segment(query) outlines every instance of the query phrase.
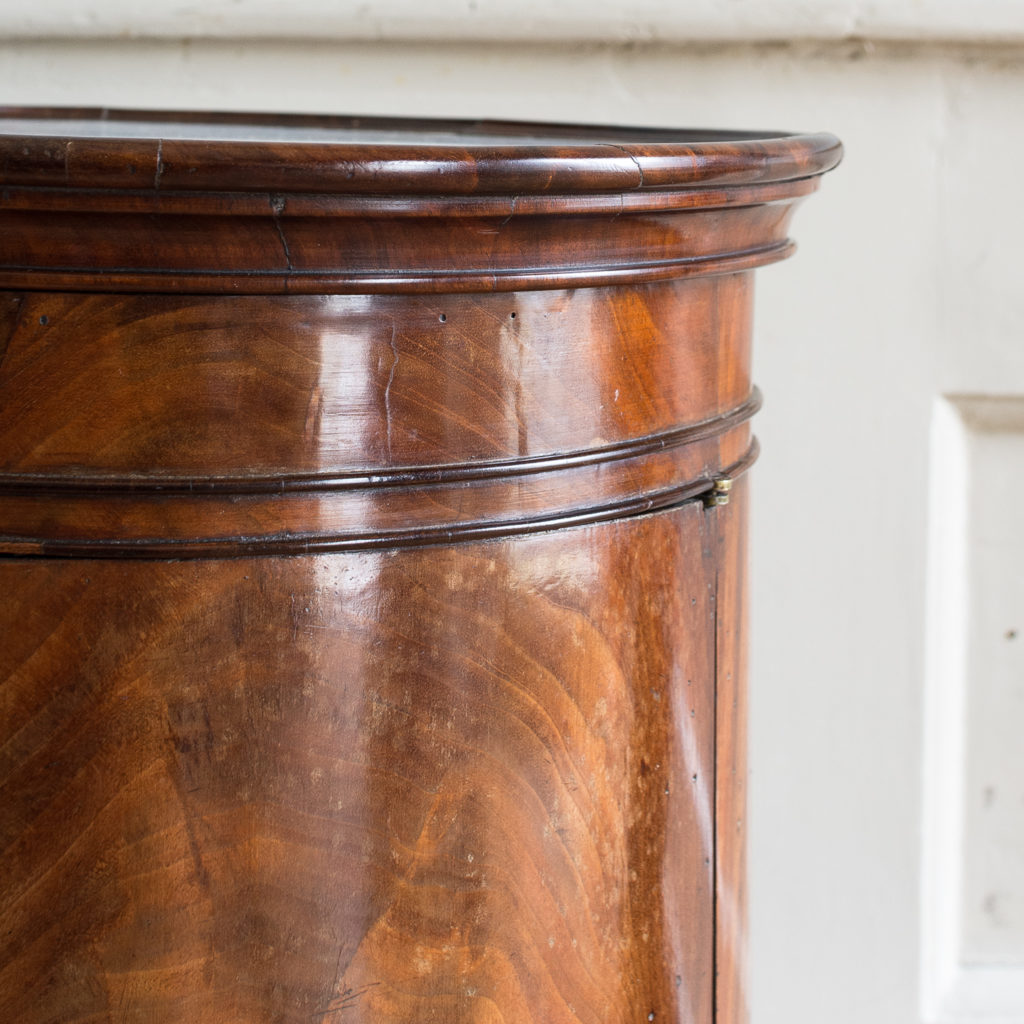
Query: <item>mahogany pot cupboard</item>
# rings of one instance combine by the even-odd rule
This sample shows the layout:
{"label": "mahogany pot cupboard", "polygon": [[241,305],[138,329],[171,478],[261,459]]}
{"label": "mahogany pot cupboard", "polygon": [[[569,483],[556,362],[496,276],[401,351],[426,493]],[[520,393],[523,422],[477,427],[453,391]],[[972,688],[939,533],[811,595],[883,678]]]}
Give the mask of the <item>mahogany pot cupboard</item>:
{"label": "mahogany pot cupboard", "polygon": [[138,1022],[445,1024],[738,1024],[744,1020],[744,473],[757,453],[748,424],[760,401],[749,377],[752,269],[787,256],[790,212],[841,155],[834,137],[479,123],[6,109],[0,121],[0,1020],[11,1024]]}

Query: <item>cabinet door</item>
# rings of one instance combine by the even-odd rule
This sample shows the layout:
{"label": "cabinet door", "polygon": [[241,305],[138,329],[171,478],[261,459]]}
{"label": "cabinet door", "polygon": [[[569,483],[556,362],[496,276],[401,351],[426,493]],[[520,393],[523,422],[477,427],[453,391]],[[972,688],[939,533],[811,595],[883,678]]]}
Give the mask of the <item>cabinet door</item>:
{"label": "cabinet door", "polygon": [[4,904],[0,918],[0,1017],[13,1022],[116,1020],[327,1021],[709,1022],[713,1016],[716,668],[719,664],[719,813],[729,818],[720,865],[722,948],[730,957],[741,928],[741,715],[735,642],[739,590],[736,512],[691,502],[657,514],[503,540],[302,557],[161,561],[13,559],[0,563],[2,662]]}

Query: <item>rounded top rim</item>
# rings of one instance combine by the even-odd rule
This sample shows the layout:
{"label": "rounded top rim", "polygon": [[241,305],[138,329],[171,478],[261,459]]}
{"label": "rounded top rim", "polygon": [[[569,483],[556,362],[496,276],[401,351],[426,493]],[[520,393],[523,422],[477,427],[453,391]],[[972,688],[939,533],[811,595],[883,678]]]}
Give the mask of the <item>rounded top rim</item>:
{"label": "rounded top rim", "polygon": [[777,183],[816,177],[834,167],[842,157],[842,146],[832,134],[637,127],[531,122],[63,108],[0,107],[0,186],[173,192],[211,191],[336,194],[454,195],[591,193],[673,188],[699,188]]}

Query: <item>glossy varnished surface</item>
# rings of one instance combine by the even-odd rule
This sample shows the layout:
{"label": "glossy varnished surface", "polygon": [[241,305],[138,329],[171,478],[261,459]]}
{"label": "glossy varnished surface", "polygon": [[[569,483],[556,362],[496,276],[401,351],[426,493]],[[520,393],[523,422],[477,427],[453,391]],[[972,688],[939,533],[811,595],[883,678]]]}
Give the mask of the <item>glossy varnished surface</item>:
{"label": "glossy varnished surface", "polygon": [[187,482],[194,486],[213,476],[232,480],[318,478],[337,483],[340,476],[394,468],[517,461],[615,445],[721,416],[745,402],[750,394],[748,355],[751,308],[750,275],[730,275],[653,285],[504,295],[444,296],[197,297],[0,293],[0,385],[7,399],[0,409],[0,480],[18,474]]}
{"label": "glossy varnished surface", "polygon": [[748,1020],[746,949],[747,933],[747,594],[745,582],[747,559],[747,479],[737,480],[730,505],[717,509],[713,554],[716,564],[715,607],[715,765],[715,955],[716,959],[715,1024],[742,1024]]}
{"label": "glossy varnished surface", "polygon": [[[168,117],[169,137],[127,138],[110,138],[111,125],[138,123],[131,114],[105,112],[102,137],[81,137],[97,112],[15,112],[0,127],[0,287],[158,292],[357,293],[441,293],[573,287],[743,270],[782,258],[792,249],[786,233],[792,204],[817,186],[817,176],[839,161],[840,147],[833,137],[651,131],[557,126],[375,121],[299,119],[287,141],[259,139],[261,127],[242,116],[221,119],[220,127],[251,132],[251,140],[204,138],[201,125]],[[87,126],[69,133],[68,120]],[[399,141],[379,142],[381,132]]]}
{"label": "glossy varnished surface", "polygon": [[0,1017],[14,1021],[544,1021],[709,1020],[712,985],[713,663],[714,513],[693,502],[676,512],[526,539],[377,554],[153,564],[32,560],[1,563],[3,720],[4,963],[0,977]]}
{"label": "glossy varnished surface", "polygon": [[0,108],[0,182],[5,185],[35,187],[48,185],[80,189],[113,188],[138,192],[166,190],[291,191],[323,194],[430,195],[451,194],[484,195],[510,191],[571,195],[679,185],[704,186],[786,182],[820,175],[838,162],[842,150],[837,138],[825,133],[810,134],[478,121],[80,109]]}
{"label": "glossy varnished surface", "polygon": [[739,471],[754,455],[747,421],[758,406],[749,381],[750,280],[746,273],[620,288],[432,298],[377,296],[183,298],[35,293],[8,293],[0,388],[9,397],[0,411],[0,551],[188,556],[250,551],[259,544],[294,553],[530,529],[564,520],[583,521],[671,505],[708,489],[717,473]]}
{"label": "glossy varnished surface", "polygon": [[833,137],[337,119],[39,111],[7,111],[0,125],[0,1022],[15,1024],[357,1022],[365,1024],[745,1024],[744,481],[757,450],[748,422],[761,401],[750,380],[751,268],[787,255],[790,212],[840,155]]}

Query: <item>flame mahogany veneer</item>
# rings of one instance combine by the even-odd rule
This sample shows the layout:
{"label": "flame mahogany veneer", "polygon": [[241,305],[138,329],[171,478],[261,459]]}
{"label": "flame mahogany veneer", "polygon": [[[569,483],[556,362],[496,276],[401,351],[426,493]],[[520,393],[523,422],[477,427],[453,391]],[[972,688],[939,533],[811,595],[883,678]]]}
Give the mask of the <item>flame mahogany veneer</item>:
{"label": "flame mahogany veneer", "polygon": [[759,402],[749,377],[751,269],[787,255],[791,208],[840,157],[833,137],[457,123],[15,110],[0,113],[0,1012],[3,1022],[321,1022],[485,1024],[740,1024],[744,1019],[744,479],[723,490],[757,455],[748,422]]}

